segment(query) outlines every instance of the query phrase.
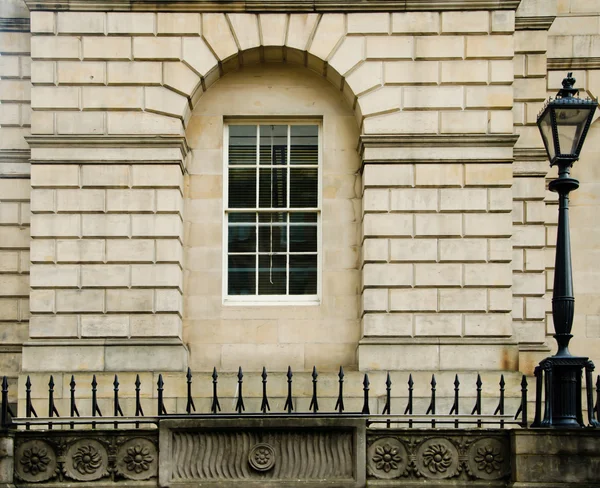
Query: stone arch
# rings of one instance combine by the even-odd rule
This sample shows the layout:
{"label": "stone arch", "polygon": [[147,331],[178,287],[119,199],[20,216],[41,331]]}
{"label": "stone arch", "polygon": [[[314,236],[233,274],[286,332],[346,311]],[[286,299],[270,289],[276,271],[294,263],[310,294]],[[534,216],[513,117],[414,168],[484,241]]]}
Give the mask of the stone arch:
{"label": "stone arch", "polygon": [[183,38],[181,61],[164,62],[163,81],[164,87],[147,87],[146,91],[162,91],[160,104],[154,105],[147,95],[146,111],[181,119],[186,126],[192,111],[205,91],[223,75],[244,66],[267,62],[281,62],[304,66],[321,75],[341,91],[354,112],[360,128],[364,116],[357,97],[370,92],[379,93],[374,101],[376,113],[389,112],[395,99],[390,90],[383,91],[382,63],[366,60],[366,37],[362,35],[348,35],[345,14],[290,14],[204,13],[202,17],[202,36]]}

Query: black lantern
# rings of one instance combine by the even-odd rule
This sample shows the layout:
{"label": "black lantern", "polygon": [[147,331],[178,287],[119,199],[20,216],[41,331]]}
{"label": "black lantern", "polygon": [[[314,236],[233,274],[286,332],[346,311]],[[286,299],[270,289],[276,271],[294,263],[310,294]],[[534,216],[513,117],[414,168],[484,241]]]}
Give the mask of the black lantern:
{"label": "black lantern", "polygon": [[573,87],[576,80],[572,77],[572,73],[569,73],[562,83],[563,87],[558,93],[555,99],[550,98],[538,117],[537,122],[552,167],[561,160],[576,161],[579,157],[580,152],[595,111],[598,104],[597,100],[591,99],[582,99],[576,96],[580,90]]}
{"label": "black lantern", "polygon": [[[570,177],[570,168],[578,158],[598,103],[597,100],[577,98],[578,90],[573,87],[575,80],[569,72],[556,98],[549,100],[540,114],[537,121],[551,166],[558,165],[558,178],[550,182],[549,189],[559,195],[559,211],[552,306],[553,321],[558,349],[556,354],[541,361],[535,369],[536,380],[536,415],[532,427],[583,427],[582,402],[582,374],[585,369],[588,416],[588,426],[599,427],[598,422],[593,418],[592,375],[594,364],[586,357],[572,356],[568,348],[574,316],[574,303],[568,211],[569,193],[579,187],[579,181]],[[543,420],[541,416],[541,399],[542,381],[545,392]]]}

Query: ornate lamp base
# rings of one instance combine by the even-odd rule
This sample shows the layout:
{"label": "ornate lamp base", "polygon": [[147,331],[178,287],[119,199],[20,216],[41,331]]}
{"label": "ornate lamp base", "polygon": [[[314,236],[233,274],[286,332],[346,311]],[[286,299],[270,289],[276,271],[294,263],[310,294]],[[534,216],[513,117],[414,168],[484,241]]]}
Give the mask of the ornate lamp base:
{"label": "ornate lamp base", "polygon": [[[586,357],[560,356],[553,356],[543,359],[535,369],[534,373],[536,377],[536,405],[535,418],[531,427],[579,428],[587,426],[583,422],[582,401],[582,373],[585,368],[587,409],[588,413],[588,427],[600,427],[599,423],[594,418],[592,373],[595,368],[593,362]],[[544,416],[541,420],[542,398],[542,388],[544,392]]]}

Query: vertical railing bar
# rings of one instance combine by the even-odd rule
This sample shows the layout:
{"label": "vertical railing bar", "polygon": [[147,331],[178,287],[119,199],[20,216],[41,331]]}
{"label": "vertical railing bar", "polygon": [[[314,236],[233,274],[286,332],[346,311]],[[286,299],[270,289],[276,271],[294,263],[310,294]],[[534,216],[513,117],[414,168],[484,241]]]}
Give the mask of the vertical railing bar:
{"label": "vertical railing bar", "polygon": [[164,383],[163,379],[162,374],[159,374],[157,385],[157,402],[158,402],[157,406],[158,416],[167,415],[166,409],[164,405],[164,399],[163,395],[164,389]]}
{"label": "vertical railing bar", "polygon": [[596,403],[595,407],[596,417],[597,421],[600,422],[600,375],[597,376],[596,387]]}
{"label": "vertical railing bar", "polygon": [[[37,418],[38,416],[32,404],[31,393],[31,388],[32,384],[31,383],[30,377],[28,374],[26,382],[26,417],[31,419],[32,414]],[[30,430],[30,424],[26,422],[26,430]]]}
{"label": "vertical railing bar", "polygon": [[319,406],[318,408],[317,388],[318,374],[316,368],[316,366],[313,366],[312,377],[313,392],[312,395],[311,402],[309,406],[309,410],[313,410],[311,411],[316,414],[318,412]]}
{"label": "vertical railing bar", "polygon": [[[500,396],[499,399],[499,403],[495,411],[494,410],[494,415],[500,414],[501,416],[504,415],[504,411],[505,389],[505,383],[504,376],[505,375],[501,374],[501,378],[499,384],[500,387],[499,392]],[[500,428],[504,428],[504,421],[502,418],[500,421]]]}
{"label": "vertical railing bar", "polygon": [[[76,383],[74,379],[74,375],[72,374],[70,384],[70,418],[74,418],[76,414],[78,418],[80,416],[76,405],[75,394]],[[70,429],[74,429],[74,422],[70,422]]]}
{"label": "vertical railing bar", "polygon": [[211,406],[211,413],[216,414],[217,414],[217,411],[221,411],[221,409],[218,398],[217,389],[218,376],[217,371],[215,366],[213,369],[212,377],[213,389],[213,396]]}
{"label": "vertical railing bar", "polygon": [[267,380],[268,376],[267,374],[266,367],[263,366],[261,375],[262,381],[262,395],[261,410],[264,415],[268,411],[270,411],[270,406],[268,401],[267,390]]}
{"label": "vertical railing bar", "polygon": [[[98,405],[97,400],[97,382],[96,375],[93,375],[92,386],[92,416],[95,417],[97,413],[99,417],[103,415],[102,414]],[[92,421],[92,429],[96,429],[96,423]]]}
{"label": "vertical railing bar", "polygon": [[[460,382],[457,374],[456,373],[454,383],[454,402],[452,407],[449,413],[449,416],[453,414],[459,416],[459,390]],[[459,421],[457,417],[454,422],[455,429],[459,427]]]}
{"label": "vertical railing bar", "polygon": [[[392,384],[389,371],[388,370],[386,381],[386,402],[383,409],[382,414],[383,415],[388,414],[386,415],[391,415],[391,386]],[[390,428],[391,426],[390,420],[388,419],[386,423],[387,428]]]}
{"label": "vertical railing bar", "polygon": [[8,402],[8,380],[7,376],[3,376],[2,383],[2,406],[0,424],[3,429],[8,426],[8,409],[9,411]]}
{"label": "vertical railing bar", "polygon": [[337,401],[334,408],[336,410],[341,414],[344,410],[343,392],[344,372],[343,368],[341,365],[339,371],[338,375],[339,391]]}
{"label": "vertical railing bar", "polygon": [[240,365],[238,372],[238,396],[235,409],[240,416],[245,409],[243,398],[243,374],[241,366]]}
{"label": "vertical railing bar", "polygon": [[[119,416],[124,416],[123,412],[120,405],[119,396],[119,382],[117,374],[115,374],[113,385],[114,387],[113,416],[115,417]],[[114,422],[114,428],[117,429],[118,427],[118,422]]]}
{"label": "vertical railing bar", "polygon": [[431,387],[431,399],[430,404],[426,412],[426,415],[431,413],[434,417],[431,421],[432,428],[435,428],[436,422],[435,423],[436,405],[436,381],[435,376],[436,375],[432,374]]}
{"label": "vertical railing bar", "polygon": [[290,415],[293,409],[292,392],[292,379],[293,375],[292,373],[291,366],[288,366],[287,375],[287,385],[288,385],[286,402],[285,402],[284,406],[284,410],[287,410],[288,415],[289,413]]}
{"label": "vertical railing bar", "polygon": [[[53,375],[50,375],[49,384],[48,383],[49,389],[49,404],[48,402],[49,419],[56,415],[56,417],[60,417],[54,402],[54,388],[55,384],[54,382]],[[53,426],[51,420],[48,423],[48,430],[52,430]]]}
{"label": "vertical railing bar", "polygon": [[[135,415],[136,417],[140,416],[144,416],[144,413],[141,405],[140,394],[141,381],[140,380],[139,374],[136,374],[135,387],[135,394],[136,402]],[[136,421],[135,427],[136,425],[136,429],[138,429],[141,423],[137,422]]]}
{"label": "vertical railing bar", "polygon": [[[534,367],[534,373],[536,382],[535,401],[535,411],[534,420],[530,427],[537,427],[541,426],[542,397],[543,379],[543,369],[539,366]],[[521,384],[523,389],[523,381],[527,382],[524,377]]]}
{"label": "vertical railing bar", "polygon": [[361,413],[366,415],[370,414],[369,401],[369,388],[370,384],[369,380],[368,375],[369,374],[365,373],[363,382],[363,386],[364,398],[363,407]]}
{"label": "vertical railing bar", "polygon": [[187,386],[187,397],[186,412],[189,416],[193,410],[195,413],[196,409],[193,399],[192,392],[192,377],[191,368],[188,367],[186,376]]}
{"label": "vertical railing bar", "polygon": [[477,425],[478,429],[482,427],[481,417],[481,389],[482,383],[480,374],[478,374],[476,383],[477,391],[476,398],[476,402],[474,407],[471,413],[471,415],[477,414],[478,416]]}
{"label": "vertical railing bar", "polygon": [[[414,382],[412,378],[412,374],[409,374],[408,387],[408,401],[407,406],[404,412],[404,415],[409,414],[407,415],[412,416],[413,412],[413,390]],[[413,422],[412,418],[413,417],[409,418],[409,428],[413,428]]]}

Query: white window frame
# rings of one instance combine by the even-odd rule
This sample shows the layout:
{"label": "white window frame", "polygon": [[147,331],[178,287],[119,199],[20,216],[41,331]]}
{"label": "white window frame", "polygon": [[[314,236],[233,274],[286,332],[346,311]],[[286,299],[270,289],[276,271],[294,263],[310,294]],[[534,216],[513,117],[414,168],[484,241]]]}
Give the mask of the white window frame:
{"label": "white window frame", "polygon": [[[322,119],[313,118],[301,119],[297,118],[257,119],[245,118],[241,119],[231,118],[225,118],[223,122],[223,204],[222,215],[223,219],[222,234],[222,301],[223,305],[266,306],[295,305],[320,305],[322,294],[322,262],[323,258],[322,239],[322,229],[323,139],[323,128]],[[317,208],[311,211],[317,213],[317,294],[310,295],[228,295],[228,212],[240,212],[240,209],[228,209],[229,193],[229,125],[285,125],[289,126],[298,125],[316,125],[318,129],[318,156],[317,173],[318,177],[317,196]],[[287,167],[289,180],[289,155],[291,151],[287,151],[288,155]],[[256,206],[256,212],[263,211]],[[288,206],[284,211],[290,213]],[[288,144],[290,143],[288,130]],[[290,194],[288,185],[288,199]],[[289,283],[289,276],[286,277]]]}

